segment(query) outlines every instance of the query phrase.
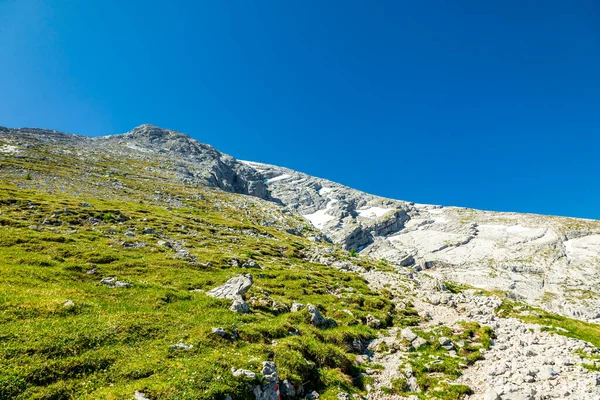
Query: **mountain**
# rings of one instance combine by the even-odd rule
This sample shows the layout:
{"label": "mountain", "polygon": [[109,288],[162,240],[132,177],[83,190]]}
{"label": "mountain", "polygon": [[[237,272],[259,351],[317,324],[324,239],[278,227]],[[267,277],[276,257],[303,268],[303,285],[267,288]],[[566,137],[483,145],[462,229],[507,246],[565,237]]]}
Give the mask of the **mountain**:
{"label": "mountain", "polygon": [[181,133],[144,124],[127,133],[93,138],[40,129],[0,127],[0,249],[1,319],[0,398],[135,398],[139,399],[232,398],[273,399],[278,385],[284,398],[366,396],[370,399],[419,398],[594,398],[600,395],[597,348],[600,344],[600,221],[426,205],[370,195],[333,182],[277,166],[236,159]]}

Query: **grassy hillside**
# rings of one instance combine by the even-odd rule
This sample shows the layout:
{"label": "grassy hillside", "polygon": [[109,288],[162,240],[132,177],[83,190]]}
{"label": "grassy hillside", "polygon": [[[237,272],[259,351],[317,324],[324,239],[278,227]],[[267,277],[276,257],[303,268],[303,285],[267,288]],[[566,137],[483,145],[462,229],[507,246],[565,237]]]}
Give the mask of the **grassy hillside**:
{"label": "grassy hillside", "polygon": [[[155,175],[146,172],[137,160],[114,162],[104,159],[76,161],[41,148],[30,159],[6,158],[0,160],[0,363],[0,399],[129,399],[139,389],[152,398],[173,399],[254,398],[250,391],[260,381],[232,376],[231,367],[248,369],[258,373],[261,361],[274,360],[282,378],[307,391],[318,389],[324,398],[334,398],[341,389],[351,393],[364,391],[360,368],[352,351],[352,342],[374,337],[377,331],[365,323],[369,313],[383,322],[381,329],[390,324],[403,325],[413,321],[395,312],[390,300],[370,290],[360,276],[303,260],[302,250],[315,245],[306,238],[316,234],[307,230],[305,222],[284,213],[276,205],[248,197],[205,188],[187,187],[168,179],[168,169],[155,168]],[[253,273],[255,283],[246,295],[252,313],[244,315],[229,310],[231,301],[211,298],[205,292],[242,273]],[[288,312],[293,302],[316,305],[324,316],[336,320],[336,328],[318,329],[311,325],[307,311]],[[110,288],[99,282],[109,276],[132,285],[128,288]],[[263,269],[239,267],[249,258],[257,262]],[[221,326],[230,336],[224,339],[211,331]],[[171,348],[177,342],[193,346],[185,351]],[[349,258],[348,254],[335,250],[336,258]],[[369,268],[369,260],[354,260]],[[229,261],[239,259],[238,267]]]}

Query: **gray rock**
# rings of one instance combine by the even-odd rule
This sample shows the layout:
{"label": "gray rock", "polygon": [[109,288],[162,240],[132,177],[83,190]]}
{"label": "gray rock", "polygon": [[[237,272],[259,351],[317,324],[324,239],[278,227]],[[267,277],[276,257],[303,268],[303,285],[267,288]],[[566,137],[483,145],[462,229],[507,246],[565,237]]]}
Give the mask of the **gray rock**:
{"label": "gray rock", "polygon": [[555,379],[557,375],[557,374],[551,366],[541,366],[536,376],[540,380],[544,380]]}
{"label": "gray rock", "polygon": [[279,400],[279,396],[277,392],[278,382],[278,374],[276,365],[272,362],[268,361],[262,363],[263,367],[261,372],[264,378],[265,383],[261,386],[256,386],[253,391],[255,396],[256,400]]}
{"label": "gray rock", "polygon": [[133,395],[134,400],[150,400],[150,398],[143,392],[139,391],[135,391],[134,396]]}
{"label": "gray rock", "polygon": [[232,368],[232,373],[234,377],[238,377],[242,376],[251,379],[255,379],[256,377],[256,373],[252,371],[243,369],[238,369]]}
{"label": "gray rock", "polygon": [[499,400],[501,399],[499,395],[493,389],[489,389],[488,392],[487,390],[483,396],[483,400]]}
{"label": "gray rock", "polygon": [[414,341],[418,337],[409,327],[402,329],[401,333],[401,337],[409,341],[410,342]]}
{"label": "gray rock", "polygon": [[304,308],[305,306],[304,304],[296,302],[293,302],[293,303],[290,309],[291,312],[297,312]]}
{"label": "gray rock", "polygon": [[177,350],[188,350],[194,347],[192,346],[194,345],[190,345],[183,343],[178,343],[170,346],[170,349]]}
{"label": "gray rock", "polygon": [[426,340],[420,337],[417,337],[417,338],[413,340],[411,344],[412,344],[413,348],[417,350],[419,349],[428,343]]}
{"label": "gray rock", "polygon": [[250,268],[261,269],[262,267],[255,261],[251,259],[249,260],[248,260],[242,264],[242,268]]}
{"label": "gray rock", "polygon": [[219,298],[224,298],[233,300],[237,299],[245,294],[249,290],[253,283],[253,279],[251,274],[242,274],[228,280],[226,283],[207,292],[207,295],[212,297]]}
{"label": "gray rock", "polygon": [[250,313],[250,308],[249,304],[240,297],[235,299],[234,299],[230,309],[232,311],[242,314]]}
{"label": "gray rock", "polygon": [[445,350],[450,350],[454,349],[454,346],[450,339],[446,337],[440,337],[438,340],[442,348],[447,349]]}
{"label": "gray rock", "polygon": [[287,380],[284,380],[280,386],[280,391],[282,395],[292,398],[296,396],[296,390],[294,386],[286,379]]}
{"label": "gray rock", "polygon": [[375,329],[380,328],[382,324],[380,320],[369,314],[366,318],[366,322],[368,326]]}
{"label": "gray rock", "polygon": [[222,327],[217,327],[219,328],[212,328],[212,333],[223,338],[226,338],[228,335]]}
{"label": "gray rock", "polygon": [[126,282],[119,281],[114,277],[106,277],[101,279],[100,283],[110,288],[127,288],[131,287],[131,284]]}
{"label": "gray rock", "polygon": [[67,308],[71,308],[75,306],[75,304],[72,300],[68,300],[63,303],[63,307]]}
{"label": "gray rock", "polygon": [[310,321],[315,327],[323,329],[330,327],[335,326],[335,322],[331,319],[327,319],[321,315],[317,307],[311,304],[307,304],[307,308],[310,315]]}

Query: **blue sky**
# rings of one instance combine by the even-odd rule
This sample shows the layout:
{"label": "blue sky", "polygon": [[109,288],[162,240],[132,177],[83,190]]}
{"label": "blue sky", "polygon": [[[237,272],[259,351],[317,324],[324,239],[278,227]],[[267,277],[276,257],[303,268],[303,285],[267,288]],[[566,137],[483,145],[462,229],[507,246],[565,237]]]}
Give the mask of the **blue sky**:
{"label": "blue sky", "polygon": [[238,158],[277,164],[340,182],[371,193],[410,201],[498,210],[600,218],[600,4],[596,1],[311,1],[66,1],[0,0],[0,125],[12,127],[41,127],[88,135],[123,133],[145,122],[181,131]]}

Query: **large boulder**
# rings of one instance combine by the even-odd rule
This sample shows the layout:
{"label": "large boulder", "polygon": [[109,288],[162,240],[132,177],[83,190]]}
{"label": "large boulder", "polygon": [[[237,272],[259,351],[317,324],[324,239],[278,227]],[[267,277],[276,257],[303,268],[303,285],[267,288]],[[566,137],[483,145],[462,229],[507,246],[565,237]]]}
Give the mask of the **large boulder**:
{"label": "large boulder", "polygon": [[243,296],[249,290],[253,283],[253,278],[251,274],[242,274],[230,279],[226,283],[207,292],[207,295],[216,298],[223,298],[232,300],[231,310],[238,313],[250,313],[250,308],[248,304],[244,299]]}
{"label": "large boulder", "polygon": [[253,278],[251,274],[242,274],[230,279],[226,283],[211,290],[206,294],[212,297],[219,298],[224,298],[233,300],[238,298],[242,296],[249,290],[253,283]]}

